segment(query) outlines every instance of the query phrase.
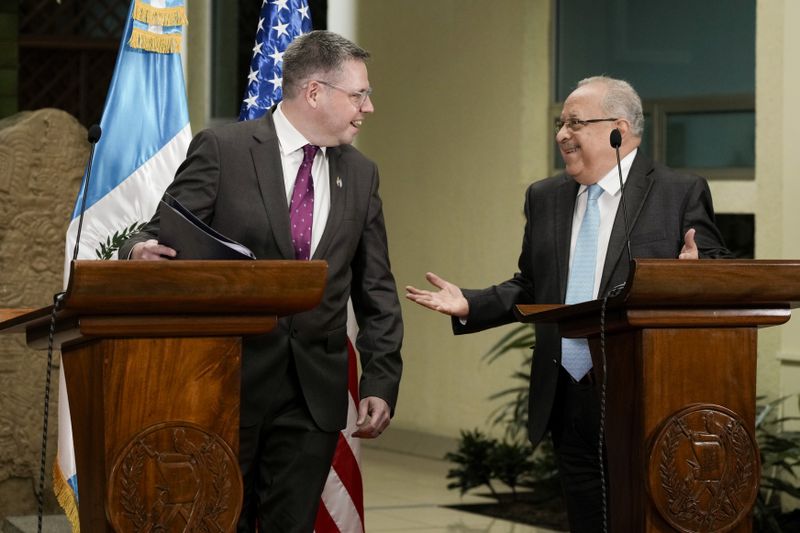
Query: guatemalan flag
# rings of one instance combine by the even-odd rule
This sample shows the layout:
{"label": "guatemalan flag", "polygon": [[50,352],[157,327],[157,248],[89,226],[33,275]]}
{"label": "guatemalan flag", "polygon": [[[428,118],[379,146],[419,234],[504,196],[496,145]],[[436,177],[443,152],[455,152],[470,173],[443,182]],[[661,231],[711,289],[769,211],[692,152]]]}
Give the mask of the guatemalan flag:
{"label": "guatemalan flag", "polygon": [[[186,20],[183,0],[133,0],[129,10],[113,76],[106,99],[101,121],[102,136],[96,146],[81,235],[78,259],[112,258],[120,242],[151,218],[162,195],[186,155],[191,136],[180,52],[182,33]],[[62,367],[59,386],[59,414],[58,451],[54,475],[54,487],[57,498],[72,523],[74,531],[78,531],[77,501],[79,495],[74,456],[70,416]],[[84,192],[82,183],[66,238],[64,279],[67,283]],[[82,413],[70,413],[76,418]]]}
{"label": "guatemalan flag", "polygon": [[[350,436],[356,430],[357,408],[359,400],[357,367],[354,343],[357,333],[357,327],[351,305],[348,305],[348,426],[340,433],[331,468],[323,492],[315,525],[315,533],[364,533],[364,514],[362,480],[359,459],[359,439]],[[287,46],[295,37],[312,30],[310,14],[306,0],[263,0],[258,24],[249,74],[240,114],[240,120],[258,119],[273,105],[282,99],[282,58]]]}

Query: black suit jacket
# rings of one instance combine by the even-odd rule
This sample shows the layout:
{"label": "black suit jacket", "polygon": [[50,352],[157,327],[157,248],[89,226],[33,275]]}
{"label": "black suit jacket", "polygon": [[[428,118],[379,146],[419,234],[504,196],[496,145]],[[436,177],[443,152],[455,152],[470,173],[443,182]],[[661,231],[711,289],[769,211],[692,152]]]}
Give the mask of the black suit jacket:
{"label": "black suit jacket", "polygon": [[[402,368],[400,352],[403,333],[401,313],[396,288],[389,261],[377,166],[350,145],[328,148],[330,179],[330,211],[323,235],[312,257],[328,261],[328,278],[321,303],[312,310],[281,319],[273,332],[243,340],[241,424],[255,423],[268,409],[271,391],[266,386],[275,358],[293,357],[302,390],[315,423],[325,431],[335,431],[346,426],[347,404],[347,300],[351,298],[360,330],[356,342],[362,365],[360,395],[381,397],[394,411]],[[202,131],[191,142],[188,153],[167,191],[212,228],[250,248],[258,259],[295,259],[278,141],[270,112],[264,118]],[[128,257],[133,244],[158,236],[160,215],[158,211],[144,229],[121,246],[120,257]]]}
{"label": "black suit jacket", "polygon": [[[483,290],[463,290],[469,302],[469,315],[465,326],[455,319],[452,325],[456,334],[475,332],[514,321],[513,309],[516,304],[564,303],[566,295],[573,214],[579,184],[565,174],[533,183],[527,190],[525,206],[526,224],[517,272],[512,279]],[[696,240],[701,258],[729,256],[715,222],[710,192],[704,178],[679,173],[652,161],[639,151],[633,162],[624,190],[629,220],[632,255],[638,258],[677,258],[682,247],[684,234],[690,228],[696,228]],[[547,428],[553,404],[561,358],[561,339],[557,325],[537,324],[535,352],[532,365],[528,428],[531,441],[537,445]],[[623,211],[620,205],[613,225],[598,294],[602,297],[617,285],[625,282],[629,273],[629,264],[626,251]]]}

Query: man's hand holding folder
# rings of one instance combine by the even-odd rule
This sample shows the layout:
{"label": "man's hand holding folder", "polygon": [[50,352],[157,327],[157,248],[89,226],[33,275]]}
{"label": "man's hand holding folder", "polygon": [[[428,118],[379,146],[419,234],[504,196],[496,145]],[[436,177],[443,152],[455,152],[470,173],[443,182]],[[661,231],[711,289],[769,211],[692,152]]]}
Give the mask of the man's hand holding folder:
{"label": "man's hand holding folder", "polygon": [[131,250],[130,259],[139,260],[167,260],[176,258],[177,252],[173,249],[167,246],[159,244],[159,241],[155,239],[151,239],[144,242],[137,243]]}
{"label": "man's hand holding folder", "polygon": [[131,259],[196,259],[200,260],[219,259],[257,259],[252,251],[243,245],[224,236],[203,222],[170,195],[165,193],[159,205],[160,225],[159,240],[152,239],[135,245],[131,251]]}

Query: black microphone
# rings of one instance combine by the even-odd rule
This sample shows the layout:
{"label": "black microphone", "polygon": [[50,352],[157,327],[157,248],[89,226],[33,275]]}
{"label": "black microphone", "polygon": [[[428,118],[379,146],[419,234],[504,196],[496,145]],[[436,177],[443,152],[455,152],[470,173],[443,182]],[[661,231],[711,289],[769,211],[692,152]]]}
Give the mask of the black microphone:
{"label": "black microphone", "polygon": [[610,146],[615,149],[620,187],[621,202],[623,210],[623,217],[626,241],[627,251],[629,262],[632,263],[633,259],[631,250],[630,235],[624,192],[624,186],[622,174],[619,149],[622,143],[622,136],[620,130],[616,128],[611,131],[610,138]]}
{"label": "black microphone", "polygon": [[96,144],[100,139],[102,132],[101,128],[97,123],[90,126],[88,133],[88,141],[91,145],[91,146],[86,175],[86,179],[84,180],[83,195],[81,206],[79,222],[73,254],[73,262],[77,259],[79,249],[82,224],[86,207],[86,203],[89,183],[90,179],[94,152]]}

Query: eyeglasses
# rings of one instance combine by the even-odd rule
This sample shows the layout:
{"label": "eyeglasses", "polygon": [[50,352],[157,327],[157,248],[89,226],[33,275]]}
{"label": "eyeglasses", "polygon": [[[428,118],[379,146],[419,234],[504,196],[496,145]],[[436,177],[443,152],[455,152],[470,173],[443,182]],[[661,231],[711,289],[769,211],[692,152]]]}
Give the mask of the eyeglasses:
{"label": "eyeglasses", "polygon": [[618,120],[618,118],[607,118],[583,120],[572,118],[565,121],[557,118],[554,125],[556,134],[565,126],[571,131],[575,132],[590,124],[602,122],[612,122]]}
{"label": "eyeglasses", "polygon": [[372,93],[372,88],[368,88],[363,90],[354,92],[352,91],[336,85],[322,80],[316,80],[318,83],[337,90],[346,93],[350,99],[352,103],[357,109],[361,108],[367,99]]}

